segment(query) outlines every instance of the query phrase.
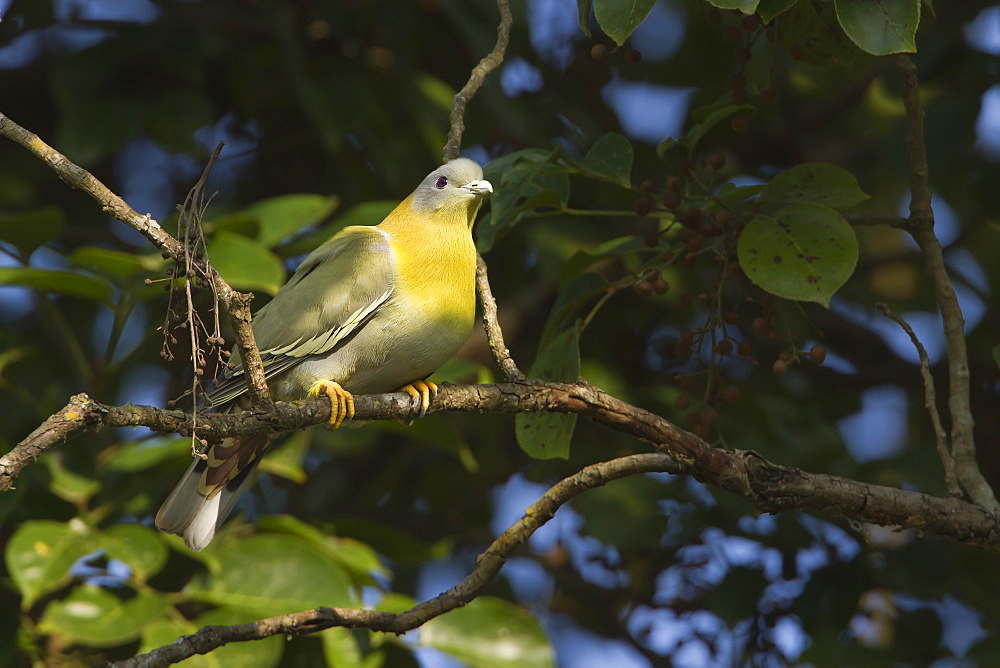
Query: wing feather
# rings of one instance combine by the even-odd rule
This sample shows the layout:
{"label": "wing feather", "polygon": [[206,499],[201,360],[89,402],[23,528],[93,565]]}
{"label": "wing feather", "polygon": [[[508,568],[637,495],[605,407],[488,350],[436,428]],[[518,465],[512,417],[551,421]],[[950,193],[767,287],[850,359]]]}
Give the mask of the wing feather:
{"label": "wing feather", "polygon": [[[341,342],[360,331],[391,295],[396,282],[395,270],[387,234],[375,227],[357,226],[346,228],[309,255],[270,303],[261,309],[253,319],[253,329],[264,367],[265,378],[270,379],[312,356],[328,354]],[[207,398],[211,406],[221,407],[245,393],[247,388],[238,352],[234,351],[232,366],[217,383]]]}

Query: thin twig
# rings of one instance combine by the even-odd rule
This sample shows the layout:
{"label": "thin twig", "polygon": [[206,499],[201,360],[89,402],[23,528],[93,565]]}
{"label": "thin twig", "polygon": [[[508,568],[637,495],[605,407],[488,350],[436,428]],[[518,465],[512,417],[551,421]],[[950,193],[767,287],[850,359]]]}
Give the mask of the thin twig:
{"label": "thin twig", "polygon": [[459,157],[464,127],[464,114],[467,105],[482,85],[487,75],[494,70],[503,62],[509,39],[512,22],[512,16],[508,0],[496,0],[501,19],[497,31],[497,41],[492,51],[488,54],[474,67],[466,84],[454,97],[450,118],[450,127],[446,144],[443,149],[443,156],[445,162]]}
{"label": "thin twig", "polygon": [[958,480],[973,501],[994,513],[1000,514],[1000,506],[990,486],[983,476],[976,461],[974,435],[974,424],[970,396],[970,375],[964,329],[965,321],[944,261],[942,248],[935,232],[928,164],[924,136],[924,112],[921,105],[915,65],[907,54],[897,54],[893,59],[901,81],[902,96],[907,118],[906,139],[910,156],[910,180],[911,197],[908,229],[921,250],[942,316],[947,351],[949,375],[949,410],[951,421],[951,448]]}
{"label": "thin twig", "polygon": [[[23,146],[46,164],[67,184],[88,194],[100,204],[103,210],[141,233],[167,257],[177,262],[184,262],[184,247],[181,242],[166,232],[149,214],[141,215],[88,171],[76,165],[33,133],[20,126],[0,112],[0,134]],[[252,379],[259,377],[259,381],[251,380],[259,388],[263,381],[263,368],[250,325],[251,319],[249,304],[252,297],[236,291],[207,263],[199,259],[198,265],[202,273],[211,284],[230,317],[245,368]]]}
{"label": "thin twig", "polygon": [[487,266],[482,257],[477,255],[477,278],[476,285],[483,311],[483,324],[494,359],[503,372],[507,380],[511,382],[520,382],[525,380],[526,376],[517,366],[504,342],[503,334],[497,319],[498,311],[496,302],[492,294],[487,275]]}
{"label": "thin twig", "polygon": [[935,435],[936,448],[944,470],[944,474],[949,496],[958,497],[962,495],[961,488],[956,478],[954,468],[954,461],[948,447],[947,435],[941,421],[936,402],[936,392],[928,355],[925,348],[913,330],[905,320],[889,308],[885,303],[877,302],[876,307],[888,318],[892,319],[907,333],[918,353],[920,361],[920,370],[924,387],[924,404],[930,418]]}

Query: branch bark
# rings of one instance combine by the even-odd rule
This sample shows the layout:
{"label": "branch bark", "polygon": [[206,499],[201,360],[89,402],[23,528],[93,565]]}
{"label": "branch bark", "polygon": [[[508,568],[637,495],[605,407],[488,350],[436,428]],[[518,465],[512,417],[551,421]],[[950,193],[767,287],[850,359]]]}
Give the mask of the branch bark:
{"label": "branch bark", "polygon": [[[650,444],[677,462],[674,472],[688,474],[705,483],[727,490],[752,502],[757,512],[777,513],[795,509],[811,509],[883,526],[901,526],[965,543],[1000,554],[1000,524],[990,510],[973,503],[799,470],[775,464],[752,452],[717,448],[657,415],[620,400],[583,380],[570,384],[529,379],[524,383],[485,385],[442,385],[428,412],[519,412],[552,411],[579,414]],[[107,406],[78,395],[77,405],[87,407],[87,412],[67,420],[63,429],[54,415],[40,435],[27,438],[10,453],[14,461],[28,461],[65,439],[89,428],[143,426],[159,431],[185,433],[190,427],[190,413],[145,406]],[[300,401],[275,403],[272,411],[198,415],[198,434],[208,438],[257,433],[266,430],[281,432],[328,422],[330,405],[324,397]],[[418,415],[406,393],[355,396],[356,420],[413,419]]]}
{"label": "branch bark", "polygon": [[526,510],[522,518],[507,529],[478,557],[476,568],[460,582],[450,589],[401,613],[341,608],[320,608],[233,626],[209,626],[148,653],[114,663],[115,668],[157,668],[179,662],[197,654],[206,654],[229,642],[256,640],[275,635],[298,636],[317,632],[332,627],[363,628],[390,633],[401,634],[419,627],[434,618],[468,603],[478,596],[497,575],[512,552],[526,542],[534,532],[553,517],[558,508],[585,491],[624,477],[651,472],[677,472],[681,469],[671,456],[659,453],[647,453],[628,456],[588,466],[554,485]]}
{"label": "branch bark", "polygon": [[[103,210],[141,233],[167,257],[183,265],[185,261],[185,247],[180,241],[168,233],[148,214],[139,214],[88,171],[77,165],[33,133],[22,127],[0,111],[0,134],[23,146],[47,165],[70,187],[81,190],[97,201]],[[249,306],[252,296],[235,291],[203,257],[195,262],[199,273],[212,283],[215,291],[230,318],[248,377],[248,384],[255,389],[255,397],[267,397],[263,368],[250,325],[251,317]]]}
{"label": "branch bark", "polygon": [[951,420],[951,447],[957,478],[971,499],[993,513],[1000,513],[1000,506],[993,491],[983,476],[976,461],[974,437],[974,420],[971,407],[968,357],[964,330],[965,320],[944,261],[942,248],[934,230],[934,220],[928,164],[924,139],[924,114],[919,97],[919,88],[915,65],[907,54],[894,55],[894,61],[902,86],[902,97],[906,113],[906,139],[910,155],[910,180],[911,197],[908,229],[921,250],[942,316],[947,350],[949,374],[949,412]]}

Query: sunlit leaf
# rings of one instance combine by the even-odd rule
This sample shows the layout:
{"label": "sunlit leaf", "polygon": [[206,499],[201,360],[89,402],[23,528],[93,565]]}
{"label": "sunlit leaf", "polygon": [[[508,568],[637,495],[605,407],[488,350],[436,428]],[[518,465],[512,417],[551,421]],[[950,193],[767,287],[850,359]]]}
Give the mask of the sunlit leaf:
{"label": "sunlit leaf", "polygon": [[257,240],[264,246],[269,248],[302,228],[322,222],[334,211],[340,201],[338,197],[304,193],[283,195],[260,201],[248,207],[245,211],[259,220],[259,230]]}
{"label": "sunlit leaf", "polygon": [[915,34],[920,20],[921,0],[835,0],[836,13],[839,21],[845,32],[856,45],[868,53],[875,55],[886,55],[903,52],[916,52]]}
{"label": "sunlit leaf", "polygon": [[92,548],[86,527],[78,521],[67,523],[46,520],[26,521],[14,533],[7,545],[5,556],[7,570],[22,594],[22,608],[28,608],[42,595],[62,587],[69,579],[69,569],[79,558],[91,552]]}
{"label": "sunlit leaf", "polygon": [[57,633],[69,642],[78,642],[97,647],[111,647],[131,641],[139,637],[145,625],[165,612],[168,606],[165,595],[147,590],[138,591],[133,594],[120,596],[110,590],[90,585],[82,585],[75,588],[65,599],[49,603],[39,628],[45,633]]}
{"label": "sunlit leaf", "polygon": [[263,245],[258,242],[230,232],[220,231],[215,234],[208,244],[209,257],[212,264],[235,290],[260,290],[273,295],[280,289],[285,279],[285,271],[281,260]]}
{"label": "sunlit leaf", "polygon": [[749,278],[764,290],[784,298],[803,301],[814,301],[828,307],[831,297],[852,274],[858,259],[858,245],[853,229],[841,215],[828,207],[802,204],[785,207],[772,216],[757,216],[746,226],[738,241],[738,254],[740,265]]}
{"label": "sunlit leaf", "polygon": [[623,44],[637,27],[645,20],[652,8],[656,4],[656,0],[595,0],[595,17],[602,30],[619,45]]}
{"label": "sunlit leaf", "polygon": [[155,530],[135,522],[116,524],[105,530],[99,544],[106,552],[108,557],[124,562],[129,566],[140,581],[144,581],[159,572],[167,562],[168,550]]}
{"label": "sunlit leaf", "polygon": [[430,621],[421,628],[419,644],[444,651],[471,666],[493,668],[500,665],[542,668],[554,665],[553,652],[546,636],[538,622],[527,610],[507,601],[495,597],[481,596],[464,607],[453,610]]}
{"label": "sunlit leaf", "polygon": [[203,586],[195,590],[196,595],[219,605],[241,610],[253,617],[273,616],[321,606],[350,607],[357,604],[348,579],[342,568],[321,548],[304,539],[291,535],[259,534],[223,542],[210,555],[213,564],[212,573]]}

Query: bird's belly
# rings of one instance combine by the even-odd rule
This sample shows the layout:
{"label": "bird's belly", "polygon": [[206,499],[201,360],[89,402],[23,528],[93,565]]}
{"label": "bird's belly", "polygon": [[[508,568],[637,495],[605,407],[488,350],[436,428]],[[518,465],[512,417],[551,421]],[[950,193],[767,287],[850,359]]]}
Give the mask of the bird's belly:
{"label": "bird's belly", "polygon": [[363,394],[390,392],[431,374],[455,355],[471,333],[472,318],[457,318],[446,314],[423,311],[395,314],[389,309],[363,327],[361,331],[327,357],[305,360],[271,383],[277,400],[301,399],[320,380],[334,380],[352,393]]}

